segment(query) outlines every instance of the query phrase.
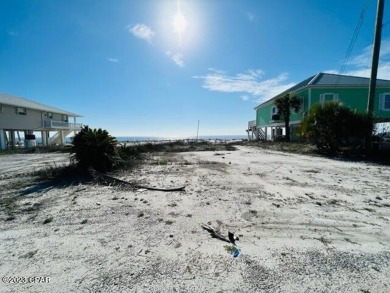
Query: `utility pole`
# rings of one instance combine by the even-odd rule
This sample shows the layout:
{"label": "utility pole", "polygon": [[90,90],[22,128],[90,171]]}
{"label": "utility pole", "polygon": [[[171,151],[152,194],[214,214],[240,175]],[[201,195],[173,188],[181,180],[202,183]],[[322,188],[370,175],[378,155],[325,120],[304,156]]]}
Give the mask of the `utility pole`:
{"label": "utility pole", "polygon": [[381,36],[383,16],[384,4],[384,0],[378,0],[377,12],[376,21],[375,32],[374,36],[373,53],[372,64],[370,81],[368,99],[367,108],[367,112],[372,114],[374,110],[375,91],[376,87],[377,73],[378,69],[379,57],[381,41]]}
{"label": "utility pole", "polygon": [[[374,112],[374,106],[376,86],[379,59],[381,40],[381,36],[383,16],[384,4],[384,0],[378,0],[377,12],[375,30],[374,37],[373,52],[371,74],[369,88],[367,107],[367,113],[372,116]],[[367,133],[365,140],[365,149],[367,153],[370,153],[372,149],[372,133]]]}
{"label": "utility pole", "polygon": [[198,119],[197,133],[197,137],[196,141],[198,142],[199,128],[200,119],[199,121]]}

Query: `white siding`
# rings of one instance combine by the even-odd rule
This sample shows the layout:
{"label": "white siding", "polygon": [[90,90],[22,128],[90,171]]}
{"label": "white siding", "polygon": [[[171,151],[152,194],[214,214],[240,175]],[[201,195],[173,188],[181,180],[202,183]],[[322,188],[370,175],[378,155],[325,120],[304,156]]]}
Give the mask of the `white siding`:
{"label": "white siding", "polygon": [[30,109],[26,109],[26,115],[21,115],[17,113],[16,107],[13,106],[3,105],[3,110],[0,114],[0,129],[26,130],[28,129],[32,130],[38,128],[42,126],[41,111]]}

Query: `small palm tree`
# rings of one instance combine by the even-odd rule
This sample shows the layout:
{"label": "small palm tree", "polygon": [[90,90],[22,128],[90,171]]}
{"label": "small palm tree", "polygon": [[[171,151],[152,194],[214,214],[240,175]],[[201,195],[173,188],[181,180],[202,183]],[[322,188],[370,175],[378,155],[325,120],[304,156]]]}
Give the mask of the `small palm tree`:
{"label": "small palm tree", "polygon": [[298,97],[288,94],[285,95],[281,97],[280,97],[275,100],[275,106],[277,107],[278,113],[282,116],[285,123],[286,135],[286,140],[290,142],[290,122],[291,110],[292,110],[296,113],[300,112],[301,106],[301,101]]}
{"label": "small palm tree", "polygon": [[73,145],[71,149],[71,160],[77,163],[80,167],[85,168],[92,167],[99,171],[104,172],[109,170],[119,162],[119,157],[117,151],[117,140],[109,134],[106,130],[98,129],[91,129],[87,126],[84,126],[79,133],[76,134],[73,139]]}

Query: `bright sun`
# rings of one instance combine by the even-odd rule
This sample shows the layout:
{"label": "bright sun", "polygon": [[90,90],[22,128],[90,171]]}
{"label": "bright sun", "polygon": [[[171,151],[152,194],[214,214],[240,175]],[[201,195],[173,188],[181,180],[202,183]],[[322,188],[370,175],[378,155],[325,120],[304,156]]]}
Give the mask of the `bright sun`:
{"label": "bright sun", "polygon": [[178,14],[176,14],[173,21],[173,25],[176,32],[180,34],[184,32],[186,27],[186,21],[183,15],[179,14],[181,13],[179,11]]}

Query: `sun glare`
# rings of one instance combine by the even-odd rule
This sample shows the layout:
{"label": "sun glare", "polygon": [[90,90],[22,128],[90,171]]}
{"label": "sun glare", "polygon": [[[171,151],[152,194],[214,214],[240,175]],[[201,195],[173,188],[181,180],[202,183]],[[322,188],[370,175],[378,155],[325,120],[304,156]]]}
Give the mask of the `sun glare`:
{"label": "sun glare", "polygon": [[174,28],[176,32],[180,34],[184,32],[186,27],[186,21],[184,17],[184,16],[179,13],[175,15],[173,22]]}
{"label": "sun glare", "polygon": [[177,12],[173,20],[173,25],[176,32],[180,35],[185,31],[186,27],[186,20],[182,14],[181,12],[180,1],[181,0],[177,0]]}
{"label": "sun glare", "polygon": [[162,36],[165,42],[166,51],[172,52],[171,59],[174,56],[178,56],[178,52],[184,55],[184,50],[194,50],[199,32],[199,21],[196,6],[193,4],[197,1],[172,0],[170,1],[155,1],[162,4],[156,5],[156,10],[160,18],[158,20],[160,27],[159,35]]}

